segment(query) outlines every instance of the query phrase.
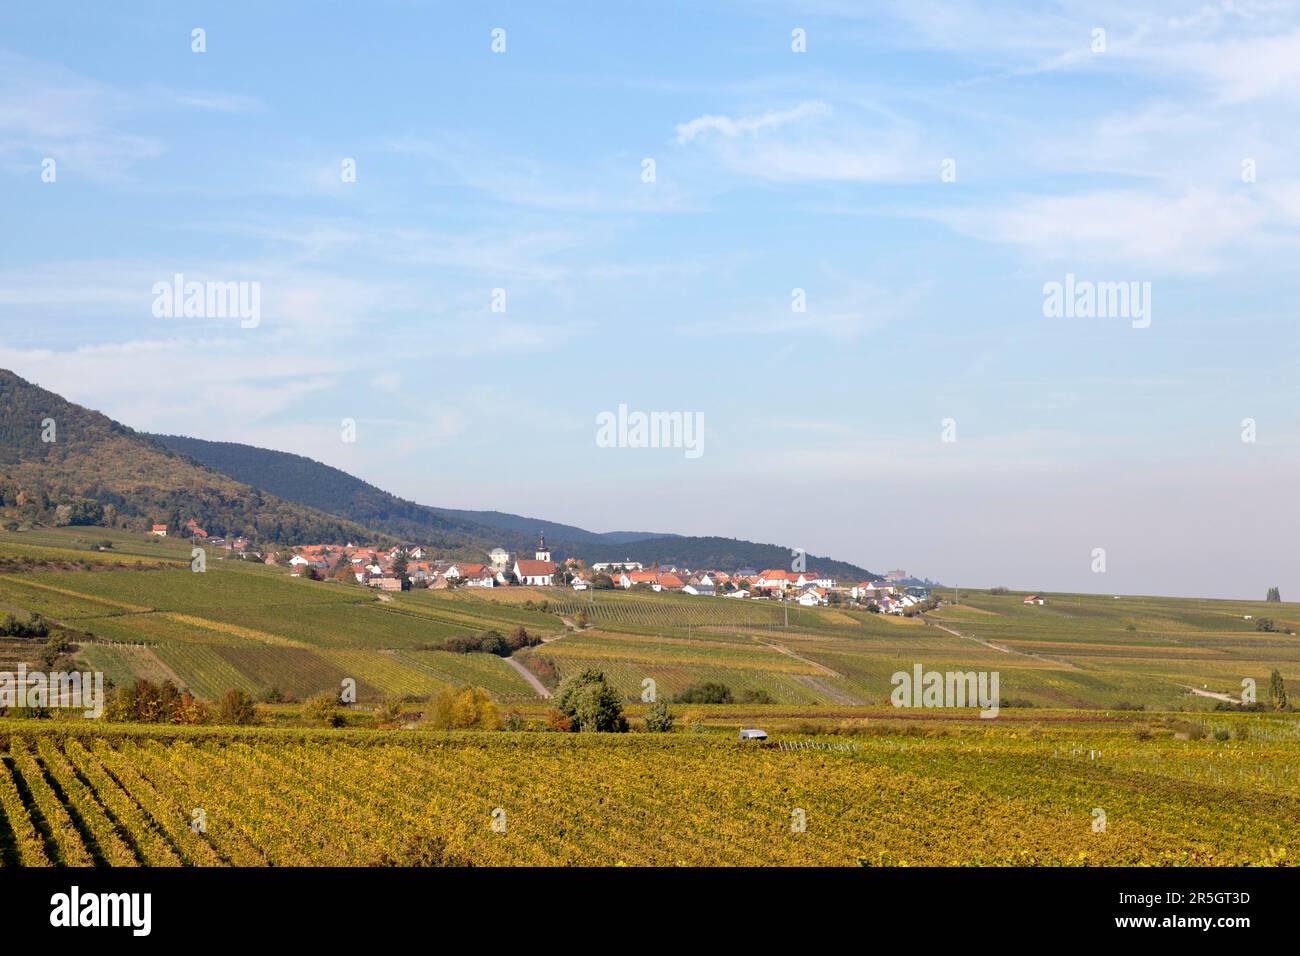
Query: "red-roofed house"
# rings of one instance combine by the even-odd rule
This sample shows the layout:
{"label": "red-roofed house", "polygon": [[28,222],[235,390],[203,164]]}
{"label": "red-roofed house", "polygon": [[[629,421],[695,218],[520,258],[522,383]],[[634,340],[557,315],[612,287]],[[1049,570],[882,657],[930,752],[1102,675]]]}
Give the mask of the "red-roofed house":
{"label": "red-roofed house", "polygon": [[555,565],[552,561],[517,559],[514,565],[513,572],[521,585],[548,586],[552,584],[555,569]]}
{"label": "red-roofed house", "polygon": [[805,572],[798,575],[796,582],[797,586],[802,587],[809,585],[813,585],[825,589],[831,589],[835,587],[836,583],[834,578],[821,572]]}
{"label": "red-roofed house", "polygon": [[763,588],[779,588],[783,589],[796,585],[797,575],[778,569],[768,569],[761,572],[753,583],[757,586]]}
{"label": "red-roofed house", "polygon": [[463,577],[467,578],[475,576],[485,571],[486,565],[479,563],[472,563],[462,562],[453,565],[446,570],[445,575],[448,578],[454,579]]}
{"label": "red-roofed house", "polygon": [[649,571],[634,571],[630,572],[623,572],[614,580],[619,587],[629,589],[638,584],[653,585],[658,576],[657,572]]}
{"label": "red-roofed house", "polygon": [[168,526],[165,524],[153,524],[150,533],[162,537],[166,537],[168,533]]}
{"label": "red-roofed house", "polygon": [[804,606],[813,606],[822,605],[827,603],[826,593],[823,589],[815,587],[809,587],[797,599],[798,603]]}

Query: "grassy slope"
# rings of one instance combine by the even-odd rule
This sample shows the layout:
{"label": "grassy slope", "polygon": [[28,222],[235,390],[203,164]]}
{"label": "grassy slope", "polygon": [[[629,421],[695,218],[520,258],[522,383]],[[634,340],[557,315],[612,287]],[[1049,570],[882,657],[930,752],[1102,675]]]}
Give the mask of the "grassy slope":
{"label": "grassy slope", "polygon": [[[1300,629],[1300,605],[1054,594],[1043,607],[1022,605],[1019,597],[971,593],[932,616],[935,624],[832,609],[788,608],[774,604],[635,592],[573,593],[526,587],[475,592],[413,591],[384,600],[359,587],[290,579],[280,570],[212,556],[205,575],[189,571],[189,543],[101,529],[52,529],[22,534],[0,533],[0,560],[19,555],[50,560],[50,570],[0,575],[0,612],[37,612],[95,636],[85,658],[115,679],[171,673],[204,697],[236,685],[257,694],[273,686],[298,696],[335,688],[345,676],[356,679],[363,700],[389,694],[424,696],[452,683],[484,685],[500,700],[539,702],[519,675],[499,658],[419,650],[450,636],[523,625],[536,634],[558,636],[581,609],[595,626],[518,655],[540,673],[552,668],[562,678],[588,666],[601,668],[629,700],[638,700],[648,678],[664,696],[706,679],[727,683],[734,691],[761,690],[783,705],[887,705],[892,674],[920,663],[928,670],[997,670],[1002,698],[1043,707],[1112,708],[1125,701],[1163,709],[1209,709],[1215,701],[1190,695],[1184,684],[1236,695],[1247,676],[1264,689],[1271,669],[1280,668],[1293,693],[1300,694],[1300,637],[1258,632],[1243,616],[1270,617],[1281,627]],[[107,536],[115,542],[112,552],[87,551],[87,544]],[[97,570],[62,570],[85,560]]]}

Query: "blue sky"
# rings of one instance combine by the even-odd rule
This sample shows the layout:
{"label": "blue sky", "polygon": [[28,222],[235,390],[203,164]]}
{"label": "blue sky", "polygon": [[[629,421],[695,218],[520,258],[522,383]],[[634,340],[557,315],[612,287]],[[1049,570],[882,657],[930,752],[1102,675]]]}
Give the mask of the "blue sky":
{"label": "blue sky", "polygon": [[[5,6],[0,31],[0,365],[137,427],[307,453],[421,503],[532,514],[601,530],[653,529],[769,540],[972,586],[1259,597],[1270,584],[1299,595],[1297,258],[1300,247],[1300,10],[1284,3],[955,3],[545,4],[166,4]],[[262,322],[154,317],[152,286],[178,272],[193,280],[260,282]],[[618,407],[703,413],[706,452],[596,447],[595,416]],[[1043,286],[1070,274],[1092,282],[1150,282],[1152,319],[1045,317]],[[340,440],[342,418],[357,421],[356,443]],[[207,53],[191,52],[193,28],[206,30]],[[492,29],[505,29],[505,53],[491,52]],[[791,311],[794,288],[806,290],[807,311]],[[1256,420],[1257,441],[1241,441],[1244,418]],[[1106,573],[1093,572],[1093,549],[1106,549]],[[56,160],[56,182],[42,182],[43,159]],[[506,290],[505,314],[490,311],[496,288]],[[806,31],[806,53],[791,51],[794,29]],[[343,160],[356,160],[356,182],[342,181]],[[957,441],[941,442],[943,420],[954,420]]]}

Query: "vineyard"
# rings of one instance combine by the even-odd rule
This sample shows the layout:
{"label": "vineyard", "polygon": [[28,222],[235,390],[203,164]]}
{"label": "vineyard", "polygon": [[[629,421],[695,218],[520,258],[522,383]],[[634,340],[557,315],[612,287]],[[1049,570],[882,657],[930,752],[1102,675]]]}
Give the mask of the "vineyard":
{"label": "vineyard", "polygon": [[[211,701],[232,687],[258,697],[273,690],[292,700],[339,688],[344,679],[354,680],[360,700],[388,697],[427,697],[451,686],[483,686],[500,701],[536,701],[536,695],[524,679],[501,658],[427,650],[450,637],[494,629],[506,633],[519,625],[546,636],[564,629],[558,615],[431,592],[408,592],[382,602],[368,589],[292,579],[279,570],[252,563],[211,559],[206,574],[189,571],[188,543],[151,540],[121,532],[107,532],[120,554],[51,546],[57,542],[86,543],[71,529],[47,529],[21,535],[0,535],[0,557],[40,555],[45,563],[34,572],[0,575],[0,611],[23,618],[34,613],[76,631],[80,666],[102,671],[111,683],[123,686],[141,677],[156,681],[169,680]],[[22,659],[24,644],[4,647],[6,658]],[[70,557],[96,562],[89,573]]]}
{"label": "vineyard", "polygon": [[[213,556],[202,575],[189,571],[187,543],[100,529],[42,529],[20,534],[0,532],[0,556],[27,563],[7,574],[0,566],[0,614],[39,615],[76,631],[79,659],[117,684],[166,678],[210,700],[232,687],[250,694],[304,698],[354,680],[363,702],[391,696],[423,698],[454,685],[483,687],[499,702],[539,704],[542,699],[508,661],[488,654],[453,654],[435,649],[449,638],[524,627],[547,643],[515,654],[516,662],[552,684],[588,668],[601,669],[625,700],[638,701],[648,679],[669,697],[705,680],[724,684],[734,691],[792,705],[879,705],[887,702],[893,673],[917,663],[938,671],[998,671],[1002,697],[1025,707],[1210,709],[1217,695],[1238,695],[1246,678],[1263,687],[1276,667],[1296,697],[1300,687],[1300,610],[1296,604],[1096,595],[1051,595],[1046,605],[1025,606],[1017,595],[964,591],[924,618],[889,617],[841,607],[809,608],[757,601],[641,591],[571,591],[555,588],[416,590],[383,596],[358,586],[294,579],[279,569]],[[11,662],[33,648],[11,640],[0,651]],[[92,548],[101,531],[114,545],[109,552]],[[1275,629],[1258,630],[1261,617]]]}
{"label": "vineyard", "polygon": [[951,727],[878,722],[862,731],[822,739],[836,746],[790,750],[737,743],[730,733],[607,736],[534,733],[474,733],[92,728],[9,723],[0,739],[0,859],[7,865],[319,865],[468,863],[480,865],[612,864],[943,865],[1262,865],[1294,863],[1300,853],[1300,727],[1293,718],[1223,717],[1226,739],[1182,740],[1160,722],[1052,722]]}

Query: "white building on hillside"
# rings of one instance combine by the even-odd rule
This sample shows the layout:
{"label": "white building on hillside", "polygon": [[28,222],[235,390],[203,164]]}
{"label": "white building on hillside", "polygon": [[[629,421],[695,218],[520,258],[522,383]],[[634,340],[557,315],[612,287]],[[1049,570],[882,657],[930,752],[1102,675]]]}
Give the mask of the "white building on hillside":
{"label": "white building on hillside", "polygon": [[642,563],[628,560],[623,561],[605,562],[599,562],[592,565],[592,571],[596,573],[606,572],[612,569],[620,569],[628,571],[640,571],[645,569]]}

